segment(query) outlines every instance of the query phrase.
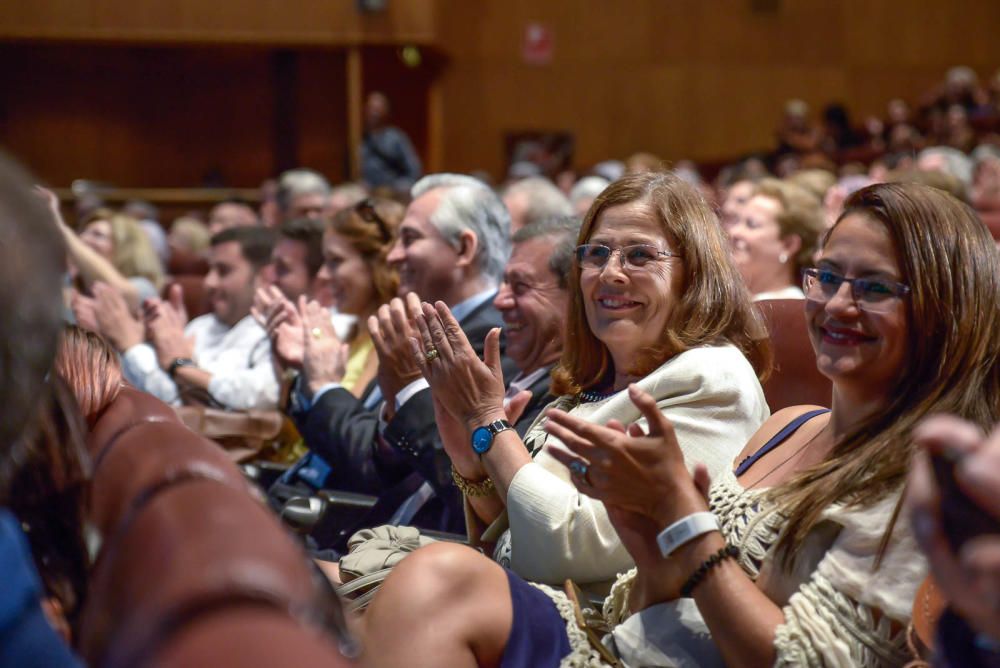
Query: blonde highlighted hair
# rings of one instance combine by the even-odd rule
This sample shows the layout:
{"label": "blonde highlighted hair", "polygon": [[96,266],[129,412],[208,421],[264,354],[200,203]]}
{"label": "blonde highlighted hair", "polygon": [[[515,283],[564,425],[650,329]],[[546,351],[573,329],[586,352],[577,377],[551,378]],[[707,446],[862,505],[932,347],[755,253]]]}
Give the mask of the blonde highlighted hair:
{"label": "blonde highlighted hair", "polygon": [[164,273],[162,265],[151,242],[139,223],[132,217],[105,209],[97,209],[82,219],[80,227],[81,231],[97,221],[106,220],[110,223],[113,246],[112,264],[125,277],[143,277],[150,281],[158,291],[163,287]]}

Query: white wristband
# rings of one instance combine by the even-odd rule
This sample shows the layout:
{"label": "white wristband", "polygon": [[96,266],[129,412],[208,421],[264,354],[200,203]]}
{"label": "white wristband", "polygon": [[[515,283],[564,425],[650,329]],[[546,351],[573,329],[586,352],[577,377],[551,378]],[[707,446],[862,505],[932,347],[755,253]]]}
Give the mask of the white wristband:
{"label": "white wristband", "polygon": [[667,558],[677,549],[688,542],[702,535],[719,529],[719,525],[713,513],[706,511],[691,514],[673,523],[657,535],[657,542],[663,557]]}

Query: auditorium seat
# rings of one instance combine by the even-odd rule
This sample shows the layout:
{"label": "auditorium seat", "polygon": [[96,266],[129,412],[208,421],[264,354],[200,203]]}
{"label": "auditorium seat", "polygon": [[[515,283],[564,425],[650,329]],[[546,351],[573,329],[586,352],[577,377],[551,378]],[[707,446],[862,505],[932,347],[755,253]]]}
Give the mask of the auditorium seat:
{"label": "auditorium seat", "polygon": [[776,299],[756,302],[756,306],[764,317],[770,334],[774,358],[774,367],[770,377],[762,384],[765,396],[772,413],[790,406],[806,404],[830,406],[832,387],[830,381],[816,369],[815,355],[809,339],[804,312],[804,299]]}
{"label": "auditorium seat", "polygon": [[339,601],[315,571],[300,546],[286,532],[221,449],[184,427],[169,407],[131,387],[124,387],[116,400],[99,415],[87,443],[95,461],[89,512],[100,542],[79,626],[79,649],[89,666],[261,666],[310,664],[337,667],[351,665],[339,649],[351,646]]}
{"label": "auditorium seat", "polygon": [[[124,504],[131,503],[144,492],[191,475],[215,479],[246,491],[249,485],[239,472],[228,466],[230,459],[222,449],[201,437],[194,437],[182,423],[164,422],[145,422],[127,431],[102,451],[102,456],[95,462],[91,495],[90,519],[105,534],[111,531],[118,520],[130,510]],[[168,447],[149,447],[149,443],[170,445]]]}
{"label": "auditorium seat", "polygon": [[208,273],[209,267],[208,261],[204,256],[175,249],[171,251],[169,260],[167,264],[167,272],[172,275],[189,275],[202,277]]}

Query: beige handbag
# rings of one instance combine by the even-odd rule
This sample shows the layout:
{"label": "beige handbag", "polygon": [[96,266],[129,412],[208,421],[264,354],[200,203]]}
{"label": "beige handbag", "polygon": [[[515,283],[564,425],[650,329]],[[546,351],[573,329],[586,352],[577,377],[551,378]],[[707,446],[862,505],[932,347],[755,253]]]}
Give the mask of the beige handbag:
{"label": "beige handbag", "polygon": [[174,408],[182,422],[191,429],[222,446],[236,463],[265,458],[270,461],[283,461],[287,458],[283,453],[301,439],[290,419],[275,410],[230,411],[199,406],[183,406]]}
{"label": "beige handbag", "polygon": [[421,534],[418,528],[407,526],[394,526],[386,525],[357,531],[348,541],[348,554],[340,559],[340,572],[343,585],[337,589],[339,594],[349,601],[348,608],[355,610],[364,610],[394,566],[413,551],[437,541]]}

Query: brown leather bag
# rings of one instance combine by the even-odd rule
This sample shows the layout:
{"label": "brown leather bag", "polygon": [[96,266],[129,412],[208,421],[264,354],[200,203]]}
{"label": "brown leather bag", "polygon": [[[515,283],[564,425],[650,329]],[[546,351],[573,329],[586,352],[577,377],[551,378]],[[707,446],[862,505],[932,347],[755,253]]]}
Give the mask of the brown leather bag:
{"label": "brown leather bag", "polygon": [[291,420],[281,412],[274,410],[229,411],[199,406],[183,406],[174,408],[182,422],[192,430],[217,443],[227,451],[236,463],[259,459],[282,461],[288,458],[288,453],[301,439]]}

